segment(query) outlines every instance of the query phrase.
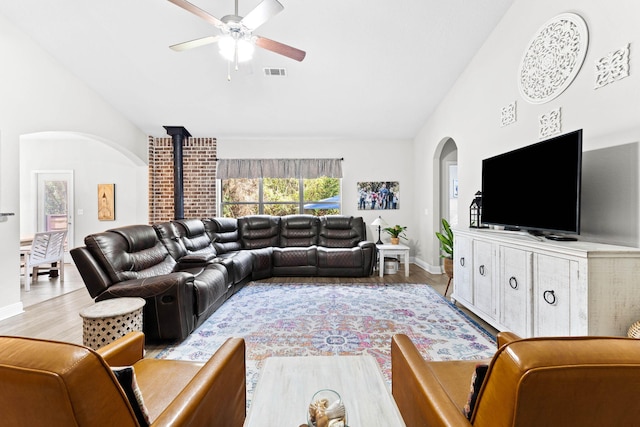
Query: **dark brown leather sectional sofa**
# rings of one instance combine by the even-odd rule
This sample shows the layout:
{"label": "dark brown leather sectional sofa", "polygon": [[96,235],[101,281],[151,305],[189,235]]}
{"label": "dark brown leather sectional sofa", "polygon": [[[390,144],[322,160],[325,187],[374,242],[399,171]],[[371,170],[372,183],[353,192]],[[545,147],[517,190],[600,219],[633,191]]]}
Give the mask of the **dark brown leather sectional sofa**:
{"label": "dark brown leather sectional sofa", "polygon": [[146,301],[144,312],[144,332],[148,339],[155,340],[184,339],[230,297],[249,281],[275,276],[324,276],[359,277],[372,275],[376,255],[375,243],[366,240],[366,227],[361,217],[335,215],[319,217],[308,215],[273,216],[256,215],[236,218],[185,219],[150,225],[130,225],[90,235],[85,238],[85,246],[72,249],[71,254],[90,294],[97,301],[119,297],[143,297]]}

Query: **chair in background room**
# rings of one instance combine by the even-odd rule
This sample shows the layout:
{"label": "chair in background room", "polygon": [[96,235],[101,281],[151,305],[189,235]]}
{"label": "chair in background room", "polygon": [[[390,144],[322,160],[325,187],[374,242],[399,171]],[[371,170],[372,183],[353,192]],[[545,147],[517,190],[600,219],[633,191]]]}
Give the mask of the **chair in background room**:
{"label": "chair in background room", "polygon": [[67,232],[65,229],[59,231],[41,232],[35,234],[30,248],[22,251],[25,259],[25,276],[24,285],[25,291],[29,291],[32,280],[37,281],[39,269],[46,265],[46,269],[50,271],[58,271],[61,283],[64,281],[64,248]]}

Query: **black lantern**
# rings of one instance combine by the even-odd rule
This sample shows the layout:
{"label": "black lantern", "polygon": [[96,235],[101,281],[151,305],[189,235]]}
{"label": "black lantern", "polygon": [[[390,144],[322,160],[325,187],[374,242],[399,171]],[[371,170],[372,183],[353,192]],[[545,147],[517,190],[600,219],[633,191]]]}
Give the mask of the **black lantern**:
{"label": "black lantern", "polygon": [[475,197],[472,202],[470,206],[470,215],[469,228],[482,228],[482,193],[483,192],[479,191],[475,193]]}

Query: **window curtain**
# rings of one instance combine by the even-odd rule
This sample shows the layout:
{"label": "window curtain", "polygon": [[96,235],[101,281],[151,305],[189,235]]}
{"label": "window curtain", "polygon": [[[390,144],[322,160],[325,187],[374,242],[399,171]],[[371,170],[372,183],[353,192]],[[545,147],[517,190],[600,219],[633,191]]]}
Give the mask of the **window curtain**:
{"label": "window curtain", "polygon": [[217,179],[244,178],[305,178],[310,179],[322,177],[342,178],[342,159],[219,159],[217,167]]}

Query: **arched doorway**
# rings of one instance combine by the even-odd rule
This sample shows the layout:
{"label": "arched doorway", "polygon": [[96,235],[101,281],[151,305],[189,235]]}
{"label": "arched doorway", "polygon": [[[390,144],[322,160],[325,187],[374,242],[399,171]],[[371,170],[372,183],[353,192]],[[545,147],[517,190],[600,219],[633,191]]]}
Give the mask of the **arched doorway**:
{"label": "arched doorway", "polygon": [[[444,137],[437,146],[434,153],[433,162],[434,171],[433,200],[433,232],[442,231],[441,221],[443,217],[453,226],[457,225],[459,221],[460,208],[458,202],[458,175],[457,146],[454,140],[449,137]],[[440,272],[444,272],[444,261],[441,257],[440,242],[434,237],[432,247],[434,257],[432,265],[436,265],[440,267]]]}
{"label": "arched doorway", "polygon": [[[50,231],[66,225],[68,238],[67,249],[82,245],[86,235],[122,225],[147,222],[148,214],[147,194],[148,178],[148,168],[143,160],[115,143],[96,136],[73,132],[55,132],[51,131],[20,135],[19,149],[20,223],[20,236],[27,242],[29,237],[40,231]],[[51,286],[44,280],[39,281],[39,286],[32,284],[31,291],[27,293],[23,291],[22,300],[24,307],[58,295],[85,286],[73,275],[65,275],[65,281]],[[117,190],[117,215],[107,223],[99,217],[98,184],[113,184]],[[55,196],[53,200],[46,200],[50,195]],[[66,256],[67,264],[73,261]]]}
{"label": "arched doorway", "polygon": [[457,145],[452,138],[447,138],[443,141],[439,155],[439,168],[440,172],[439,183],[439,217],[447,219],[450,224],[455,225],[459,224],[458,185]]}

